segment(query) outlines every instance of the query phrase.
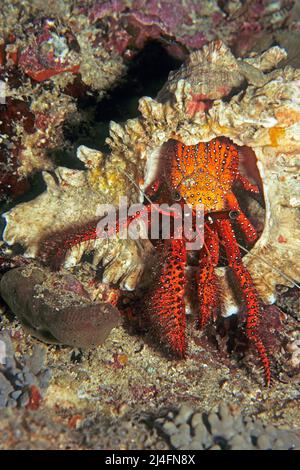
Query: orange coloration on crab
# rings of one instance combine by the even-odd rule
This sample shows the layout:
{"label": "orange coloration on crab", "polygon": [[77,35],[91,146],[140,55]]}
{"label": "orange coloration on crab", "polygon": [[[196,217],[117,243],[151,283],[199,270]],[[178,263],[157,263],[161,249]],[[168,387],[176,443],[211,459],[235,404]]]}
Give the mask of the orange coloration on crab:
{"label": "orange coloration on crab", "polygon": [[[197,204],[203,204],[205,212],[204,245],[200,252],[198,277],[197,281],[199,301],[199,324],[201,328],[205,326],[217,307],[217,279],[214,271],[219,261],[219,244],[224,247],[228,263],[234,275],[247,309],[247,320],[246,329],[248,337],[257,349],[264,369],[266,384],[269,385],[271,380],[270,363],[266,349],[258,331],[258,325],[260,317],[260,302],[249,272],[244,266],[232,226],[232,218],[248,243],[254,243],[257,238],[255,229],[243,213],[233,192],[233,185],[237,182],[241,183],[244,189],[253,193],[259,193],[259,189],[238,172],[239,158],[237,147],[228,139],[223,138],[188,146],[176,141],[171,142],[163,167],[162,176],[155,183],[155,188],[163,186],[182,203],[187,203],[194,209]],[[148,310],[159,331],[161,338],[166,337],[172,351],[179,356],[184,356],[186,348],[185,339],[184,272],[186,253],[182,240],[171,240],[166,247],[165,261],[156,285],[146,300]]]}
{"label": "orange coloration on crab", "polygon": [[[270,363],[266,349],[258,330],[261,309],[259,299],[250,274],[243,264],[232,223],[240,230],[248,244],[253,244],[257,238],[255,229],[242,211],[232,188],[237,182],[247,191],[254,194],[260,193],[258,187],[250,183],[239,171],[239,157],[238,148],[228,138],[217,138],[209,142],[188,146],[178,141],[172,140],[167,143],[161,162],[160,175],[146,191],[147,199],[154,198],[156,203],[170,203],[176,201],[182,206],[187,203],[194,213],[197,205],[204,204],[204,243],[199,253],[199,265],[197,279],[197,291],[199,302],[198,322],[200,329],[205,327],[218,306],[218,289],[215,269],[218,265],[220,248],[225,252],[228,264],[233,273],[246,307],[247,315],[246,330],[248,338],[256,348],[263,366],[266,384],[269,385],[271,380]],[[186,353],[186,320],[184,296],[186,284],[185,268],[187,261],[186,239],[184,235],[179,239],[173,235],[170,240],[161,240],[156,247],[160,254],[156,278],[140,306],[146,313],[156,335],[176,357],[184,357]],[[96,224],[92,223],[88,227],[68,236],[64,241],[64,251],[85,240],[97,237]],[[126,224],[141,216],[142,212],[128,219]],[[146,206],[146,213],[151,211],[150,206]]]}

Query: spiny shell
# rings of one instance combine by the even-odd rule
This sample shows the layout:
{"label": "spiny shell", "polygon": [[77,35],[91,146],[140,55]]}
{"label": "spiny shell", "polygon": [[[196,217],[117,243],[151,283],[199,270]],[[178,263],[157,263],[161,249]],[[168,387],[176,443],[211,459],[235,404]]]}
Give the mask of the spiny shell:
{"label": "spiny shell", "polygon": [[[144,187],[153,180],[158,160],[162,155],[162,145],[171,138],[179,140],[188,145],[222,136],[228,137],[239,146],[247,146],[255,152],[258,167],[262,180],[266,206],[264,230],[259,240],[249,254],[244,257],[244,263],[250,271],[262,300],[268,303],[275,301],[274,290],[277,283],[290,285],[288,278],[296,279],[300,277],[300,268],[295,263],[296,255],[299,251],[299,221],[297,209],[300,203],[297,178],[300,162],[300,71],[289,67],[281,68],[277,64],[287,56],[283,49],[274,47],[262,54],[245,59],[236,59],[225,45],[218,41],[205,46],[202,50],[192,53],[184,67],[170,78],[157,99],[146,97],[140,99],[139,106],[141,117],[129,120],[123,125],[111,123],[110,136],[107,140],[111,148],[111,154],[103,170],[96,196],[95,189],[85,182],[86,188],[81,190],[91,192],[89,198],[109,202],[115,200],[114,182],[116,178],[126,194],[125,187],[129,185],[117,168],[125,169],[137,183],[144,179]],[[39,201],[35,200],[16,207],[6,214],[7,225],[4,236],[6,241],[23,243],[31,251],[34,244],[33,236],[27,235],[31,230]],[[218,273],[224,294],[225,314],[231,314],[238,309],[227,276],[228,268],[219,268]],[[136,200],[139,194],[130,188],[131,200]],[[73,191],[72,197],[80,209],[82,205]],[[212,105],[206,110],[204,104],[208,99]],[[50,230],[43,222],[43,230]],[[101,165],[95,164],[100,174]],[[56,213],[57,220],[60,215]]]}

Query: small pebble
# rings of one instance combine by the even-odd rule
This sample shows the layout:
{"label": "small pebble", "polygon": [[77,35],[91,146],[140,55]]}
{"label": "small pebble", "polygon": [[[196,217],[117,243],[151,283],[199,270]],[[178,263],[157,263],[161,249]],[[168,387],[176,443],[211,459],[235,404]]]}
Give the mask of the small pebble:
{"label": "small pebble", "polygon": [[165,433],[170,436],[178,431],[176,425],[171,421],[167,421],[163,424],[162,428]]}

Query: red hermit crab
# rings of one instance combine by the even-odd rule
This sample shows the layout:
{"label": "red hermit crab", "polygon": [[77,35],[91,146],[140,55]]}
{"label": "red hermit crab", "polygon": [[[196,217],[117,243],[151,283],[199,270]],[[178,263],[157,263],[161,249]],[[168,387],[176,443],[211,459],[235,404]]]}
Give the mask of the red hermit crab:
{"label": "red hermit crab", "polygon": [[[193,265],[197,262],[196,286],[199,307],[197,313],[199,326],[204,327],[216,309],[222,295],[222,313],[229,315],[238,311],[240,304],[232,288],[232,279],[239,290],[247,314],[246,331],[262,362],[267,385],[271,381],[270,364],[264,341],[259,332],[260,303],[269,304],[275,302],[276,284],[294,285],[299,275],[299,267],[295,265],[299,235],[297,184],[299,145],[299,69],[281,68],[278,63],[287,56],[281,48],[273,47],[259,55],[244,59],[236,59],[228,48],[218,41],[192,53],[179,71],[170,75],[168,82],[156,98],[142,97],[139,101],[140,116],[120,124],[111,121],[108,142],[110,154],[80,146],[76,155],[84,165],[83,171],[61,167],[43,174],[48,189],[33,200],[19,204],[4,215],[6,223],[3,239],[8,245],[21,244],[25,249],[25,257],[43,259],[58,268],[65,260],[64,267],[69,268],[80,263],[84,254],[92,255],[93,266],[103,268],[105,281],[132,291],[138,286],[140,273],[147,270],[147,248],[142,254],[134,252],[138,243],[101,243],[101,230],[109,236],[109,232],[98,228],[105,212],[97,212],[99,205],[109,203],[116,207],[119,196],[127,195],[131,203],[137,202],[140,193],[144,195],[144,207],[124,220],[119,213],[116,232],[131,227],[131,222],[151,218],[153,211],[169,218],[171,231],[169,239],[161,237],[153,242],[159,260],[153,268],[153,278],[146,293],[139,303],[139,308],[153,325],[152,332],[178,357],[184,357],[186,350],[186,305],[183,294],[189,291],[188,270],[190,256],[187,248],[193,237],[175,231],[176,213],[162,209],[162,204],[189,205],[192,212],[193,232],[198,234],[197,204],[204,205],[204,244],[193,256]],[[259,221],[263,227],[258,239],[255,230],[241,208],[246,207],[249,218],[256,203],[258,188],[240,173],[238,164],[242,154],[246,176],[252,177],[252,163],[256,164],[260,179],[259,197],[263,195],[265,204]],[[236,190],[238,186],[250,197],[244,206]],[[245,243],[248,252],[242,260],[240,250]],[[147,228],[151,231],[152,216]]]}
{"label": "red hermit crab", "polygon": [[[256,231],[241,209],[233,191],[234,185],[241,184],[245,190],[253,194],[259,193],[258,187],[250,183],[238,170],[239,160],[238,148],[227,138],[216,138],[209,142],[192,145],[185,145],[178,141],[170,140],[167,144],[166,156],[159,170],[160,175],[150,187],[145,190],[146,204],[143,209],[128,217],[125,222],[117,221],[116,232],[120,231],[142,217],[150,215],[153,210],[175,218],[174,213],[160,209],[159,204],[177,202],[182,206],[186,203],[194,214],[197,204],[204,204],[204,243],[199,254],[199,267],[196,281],[199,300],[199,308],[198,321],[200,328],[204,328],[218,306],[218,286],[214,270],[218,266],[220,246],[225,252],[229,266],[233,272],[247,309],[247,335],[258,351],[264,370],[267,386],[271,381],[270,363],[265,346],[258,332],[258,326],[260,315],[260,302],[249,272],[244,266],[232,224],[238,226],[248,244],[253,244],[257,237]],[[160,252],[160,265],[153,283],[142,301],[143,307],[160,340],[167,345],[173,355],[183,358],[186,352],[186,338],[185,334],[186,320],[184,296],[186,283],[185,270],[187,259],[186,243],[192,241],[187,239],[184,234],[171,232],[170,239],[159,241],[157,248]],[[67,250],[82,242],[104,236],[110,236],[109,230],[100,234],[98,223],[92,222],[89,226],[83,227],[75,233],[71,233],[59,244],[47,241],[43,247],[43,257],[57,267],[62,261]],[[193,221],[196,232],[200,232],[201,228],[196,226],[197,222]],[[151,229],[151,221],[147,229]],[[154,201],[155,205],[148,203]]]}

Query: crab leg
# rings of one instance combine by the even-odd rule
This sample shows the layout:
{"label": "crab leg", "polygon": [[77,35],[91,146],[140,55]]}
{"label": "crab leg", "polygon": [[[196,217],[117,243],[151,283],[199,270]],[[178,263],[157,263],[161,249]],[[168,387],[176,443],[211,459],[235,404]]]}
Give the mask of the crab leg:
{"label": "crab leg", "polygon": [[130,223],[142,217],[151,212],[151,206],[145,206],[144,210],[136,212],[136,214],[129,216],[125,221],[121,223],[117,220],[116,222],[116,226],[102,233],[98,230],[98,224],[101,219],[96,219],[81,227],[76,227],[61,233],[53,234],[51,238],[48,238],[42,241],[40,245],[39,254],[42,260],[50,265],[54,270],[58,270],[64,261],[67,252],[72,248],[82,243],[90,241],[102,237],[106,239],[125,229],[128,229]]}
{"label": "crab leg", "polygon": [[74,246],[87,241],[97,239],[97,224],[100,219],[95,220],[86,225],[75,229],[73,228],[60,233],[51,234],[51,238],[47,238],[40,243],[39,252],[40,258],[46,263],[50,265],[52,269],[59,270],[64,261],[67,251]]}
{"label": "crab leg", "polygon": [[233,193],[232,193],[227,196],[227,203],[232,213],[237,213],[233,216],[237,225],[244,235],[245,239],[248,243],[253,244],[257,239],[257,233],[255,229],[251,223],[242,211],[236,198]]}
{"label": "crab leg", "polygon": [[167,344],[171,353],[180,358],[184,357],[186,350],[186,345],[185,330],[186,326],[184,296],[186,255],[185,243],[182,239],[165,240],[161,247],[161,259],[159,269],[159,276],[157,276],[149,292],[144,301],[144,305],[147,316],[156,336],[159,335],[159,339],[163,344]]}
{"label": "crab leg", "polygon": [[259,194],[260,191],[258,186],[251,183],[250,183],[248,179],[239,173],[238,173],[236,177],[236,180],[240,182],[242,186],[245,190],[250,192],[254,194]]}
{"label": "crab leg", "polygon": [[216,276],[214,271],[219,259],[219,242],[217,234],[216,235],[211,229],[205,238],[205,248],[207,252],[201,257],[199,265],[198,282],[199,314],[199,328],[201,329],[205,326],[217,307],[217,287]]}
{"label": "crab leg", "polygon": [[246,330],[248,338],[253,342],[258,352],[264,369],[266,384],[270,386],[271,378],[270,363],[266,348],[259,334],[258,329],[260,314],[260,307],[257,293],[253,284],[251,276],[248,270],[244,267],[240,253],[231,224],[229,220],[218,220],[214,223],[216,227],[224,245],[229,265],[232,269],[238,282],[247,307],[247,315]]}
{"label": "crab leg", "polygon": [[54,270],[58,270],[63,263],[67,252],[72,248],[82,243],[97,239],[98,238],[109,238],[123,230],[127,229],[133,221],[137,220],[147,215],[147,218],[152,211],[156,211],[166,216],[176,218],[177,215],[167,211],[163,211],[157,204],[150,204],[152,205],[144,206],[144,210],[138,211],[132,215],[128,216],[126,220],[121,223],[118,219],[115,224],[117,225],[109,230],[105,230],[101,233],[98,229],[98,224],[101,219],[97,219],[90,222],[83,226],[78,227],[74,227],[61,233],[52,234],[51,237],[41,241],[39,251],[39,255],[42,260],[50,265]]}

